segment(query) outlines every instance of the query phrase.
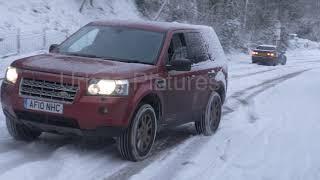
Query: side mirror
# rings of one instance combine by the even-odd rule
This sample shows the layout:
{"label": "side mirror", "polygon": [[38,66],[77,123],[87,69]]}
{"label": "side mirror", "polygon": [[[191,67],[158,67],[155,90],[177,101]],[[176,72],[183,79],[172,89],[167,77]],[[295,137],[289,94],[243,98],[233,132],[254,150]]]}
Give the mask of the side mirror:
{"label": "side mirror", "polygon": [[188,59],[175,59],[171,61],[169,65],[167,65],[167,69],[170,71],[174,70],[177,71],[190,71],[191,69],[192,62]]}
{"label": "side mirror", "polygon": [[202,54],[197,57],[197,61],[201,62],[204,61],[211,59],[210,60],[212,59],[211,55],[203,53],[204,54]]}
{"label": "side mirror", "polygon": [[50,45],[49,49],[49,53],[57,52],[56,51],[59,45],[57,44],[53,44],[51,45]]}

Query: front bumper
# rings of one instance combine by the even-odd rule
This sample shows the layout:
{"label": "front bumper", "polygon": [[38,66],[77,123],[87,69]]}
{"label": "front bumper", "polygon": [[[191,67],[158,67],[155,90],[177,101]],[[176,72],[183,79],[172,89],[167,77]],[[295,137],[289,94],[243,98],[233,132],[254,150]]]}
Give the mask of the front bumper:
{"label": "front bumper", "polygon": [[273,64],[277,61],[277,57],[269,57],[257,56],[253,56],[252,58],[252,62],[254,63],[269,64],[269,65]]}
{"label": "front bumper", "polygon": [[70,104],[64,104],[64,112],[62,115],[58,114],[48,113],[30,110],[26,110],[24,107],[24,97],[19,95],[19,83],[14,85],[3,82],[1,88],[1,101],[3,110],[6,116],[25,124],[42,130],[46,132],[55,132],[65,134],[77,134],[75,135],[93,134],[110,136],[114,137],[120,135],[128,126],[134,109],[130,104],[129,97],[108,97],[86,96],[84,92],[81,91],[82,87],[80,89],[74,102]]}
{"label": "front bumper", "polygon": [[87,130],[89,129],[81,129],[74,127],[69,127],[50,124],[43,122],[38,122],[31,119],[25,120],[27,119],[18,119],[13,115],[9,113],[4,109],[4,112],[5,116],[11,120],[16,121],[16,123],[23,124],[34,129],[44,132],[59,134],[68,135],[72,135],[88,137],[118,137],[123,134],[126,129],[125,127],[106,127],[108,126],[99,127],[95,129]]}

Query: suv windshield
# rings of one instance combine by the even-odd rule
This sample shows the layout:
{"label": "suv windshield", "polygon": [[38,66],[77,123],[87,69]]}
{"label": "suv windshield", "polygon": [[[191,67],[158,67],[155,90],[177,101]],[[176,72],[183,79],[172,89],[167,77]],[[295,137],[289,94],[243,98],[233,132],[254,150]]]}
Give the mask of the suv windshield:
{"label": "suv windshield", "polygon": [[86,26],[79,31],[59,46],[58,51],[60,53],[70,55],[105,59],[124,62],[134,63],[155,64],[164,38],[164,33],[155,32],[121,27],[95,26]]}
{"label": "suv windshield", "polygon": [[267,46],[258,46],[257,49],[260,50],[265,50],[274,51],[277,49],[275,47]]}

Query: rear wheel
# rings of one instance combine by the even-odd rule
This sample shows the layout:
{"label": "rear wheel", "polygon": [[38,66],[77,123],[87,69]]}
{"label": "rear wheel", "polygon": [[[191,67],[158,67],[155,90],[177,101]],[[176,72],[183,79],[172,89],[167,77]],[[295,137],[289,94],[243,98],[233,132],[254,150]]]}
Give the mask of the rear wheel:
{"label": "rear wheel", "polygon": [[200,121],[196,121],[195,124],[196,130],[198,134],[202,134],[206,136],[210,136],[214,134],[217,130],[220,124],[222,111],[222,102],[221,98],[218,93],[214,92],[213,92],[208,102],[205,113],[204,113],[202,118]]}
{"label": "rear wheel", "polygon": [[129,127],[118,139],[118,148],[121,155],[124,159],[132,161],[141,161],[147,158],[153,146],[155,140],[157,129],[157,119],[156,114],[152,106],[148,104],[144,104],[139,108],[132,121]]}
{"label": "rear wheel", "polygon": [[286,65],[287,59],[287,58],[288,57],[284,56],[281,63],[282,65]]}
{"label": "rear wheel", "polygon": [[41,132],[31,128],[23,124],[18,123],[11,119],[7,117],[6,118],[6,123],[9,134],[15,139],[21,141],[32,141],[36,139],[42,134]]}

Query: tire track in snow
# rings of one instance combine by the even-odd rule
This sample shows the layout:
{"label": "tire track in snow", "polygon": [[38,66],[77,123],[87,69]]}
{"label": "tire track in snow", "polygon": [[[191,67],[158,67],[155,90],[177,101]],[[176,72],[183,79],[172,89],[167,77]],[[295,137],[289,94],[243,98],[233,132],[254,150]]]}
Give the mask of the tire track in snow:
{"label": "tire track in snow", "polygon": [[[8,156],[12,157],[5,160],[6,159],[1,159],[0,164],[0,175],[1,175],[13,169],[25,164],[49,159],[52,154],[58,149],[61,147],[65,146],[70,143],[72,142],[66,138],[63,140],[59,139],[58,138],[56,142],[54,139],[49,139],[54,142],[49,142],[49,143],[41,139],[31,143],[13,141],[11,138],[6,139],[8,140],[2,141],[0,143],[2,146],[0,149],[0,156]],[[56,148],[48,148],[51,147],[53,146]]]}
{"label": "tire track in snow", "polygon": [[[275,67],[271,69],[265,69],[269,67],[270,66],[262,66],[258,68],[254,68],[260,70],[261,69],[260,71],[252,72],[244,74],[232,75],[230,78],[234,80],[242,78],[250,77],[256,75],[258,75],[266,73],[273,71],[282,70],[290,68],[296,68],[298,64],[303,64],[308,65],[319,64],[320,62],[320,60],[312,60],[308,61],[305,61],[301,62],[297,61],[291,62],[293,63],[285,66]],[[281,68],[282,67],[284,68]]]}
{"label": "tire track in snow", "polygon": [[[251,99],[263,92],[287,80],[294,78],[299,75],[307,71],[311,70],[311,68],[309,69],[303,70],[296,72],[284,75],[283,76],[267,80],[263,82],[256,85],[251,86],[240,91],[236,92],[227,98],[227,101],[231,99],[233,99],[237,100],[240,104],[241,105],[248,105],[249,103],[249,99]],[[227,105],[225,107],[226,111],[223,112],[223,115],[231,114],[232,113],[239,108],[237,106],[236,108],[232,107],[232,108]],[[246,96],[248,91],[251,91],[255,89],[259,89],[258,90],[249,95],[245,98],[240,98]]]}
{"label": "tire track in snow", "polygon": [[168,154],[170,154],[171,150],[175,149],[178,145],[183,144],[183,142],[187,140],[191,137],[196,135],[195,129],[191,128],[187,128],[186,129],[187,125],[176,128],[173,128],[161,131],[157,136],[156,143],[155,141],[155,146],[153,149],[149,158],[141,162],[130,163],[130,164],[119,171],[110,176],[105,178],[105,179],[110,180],[129,179],[134,175],[138,173],[151,164],[155,162],[160,160],[160,161],[165,159]]}
{"label": "tire track in snow", "polygon": [[[61,165],[61,158],[66,158],[65,154],[69,153],[77,157],[83,155],[82,159],[65,159],[67,164],[71,162],[66,160],[77,161],[81,161],[92,159],[96,157],[94,156],[99,156],[103,159],[104,158],[108,159],[102,155],[107,154],[116,154],[115,149],[110,141],[101,143],[101,141],[92,143],[90,140],[90,142],[85,141],[81,138],[77,137],[63,137],[55,135],[48,134],[48,135],[43,136],[38,140],[31,143],[18,142],[14,141],[10,138],[8,140],[0,142],[1,145],[5,145],[8,144],[9,148],[11,143],[14,149],[10,151],[6,151],[7,147],[0,148],[2,151],[0,154],[1,158],[0,159],[0,179],[4,177],[1,176],[6,175],[11,171],[15,172],[17,169],[22,168],[36,164],[52,167],[54,168],[55,173],[51,174],[51,171],[48,170],[49,177],[53,178],[57,175],[61,175],[60,172],[64,172],[67,167],[63,162]],[[102,170],[96,172],[96,174],[104,174]],[[44,169],[40,169],[40,174],[43,174]],[[84,171],[84,173],[90,173],[89,168],[88,172]],[[3,158],[8,157],[10,158]]]}
{"label": "tire track in snow", "polygon": [[255,72],[250,73],[241,75],[237,75],[231,76],[231,78],[238,79],[239,78],[250,77],[251,76],[260,74],[273,71],[278,70],[276,69],[269,69],[271,70],[266,70]]}

